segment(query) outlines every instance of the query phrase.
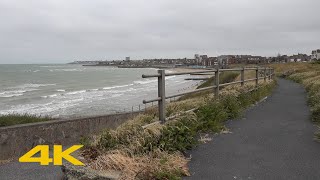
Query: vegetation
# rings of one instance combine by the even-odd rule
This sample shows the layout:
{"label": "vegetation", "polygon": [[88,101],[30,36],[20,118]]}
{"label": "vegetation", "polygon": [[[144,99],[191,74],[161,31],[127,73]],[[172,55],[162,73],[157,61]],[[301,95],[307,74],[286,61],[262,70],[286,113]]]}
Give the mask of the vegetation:
{"label": "vegetation", "polygon": [[[220,84],[232,82],[233,81],[239,76],[239,72],[222,72],[219,77],[219,80]],[[184,96],[179,99],[180,100],[184,100],[197,97],[202,97],[211,93],[214,90],[207,90],[205,91],[204,91],[187,95]],[[215,84],[215,77],[213,76],[211,77],[199,86],[196,88],[198,89],[207,87],[212,86]]]}
{"label": "vegetation", "polygon": [[[240,74],[237,72],[222,72],[219,77],[219,81],[221,84],[230,82],[234,81],[234,79]],[[215,81],[215,77],[214,76],[210,78],[205,82],[199,86],[198,87],[197,89],[203,88],[207,87],[212,86],[216,83],[213,82]]]}
{"label": "vegetation", "polygon": [[[308,94],[308,103],[311,109],[311,115],[312,121],[318,124],[320,124],[320,65],[317,61],[313,63],[294,63],[282,64],[278,64],[272,65],[275,69],[278,76],[282,76],[302,84],[305,88]],[[315,137],[320,138],[320,134],[319,134]]]}
{"label": "vegetation", "polygon": [[[188,160],[184,157],[183,153],[188,150],[199,144],[199,135],[206,133],[218,133],[222,130],[225,130],[224,123],[227,119],[231,119],[238,118],[242,113],[244,109],[268,95],[277,83],[274,82],[270,83],[264,83],[258,90],[247,92],[248,90],[253,88],[254,84],[248,84],[243,87],[239,86],[226,87],[221,92],[223,95],[221,99],[215,101],[212,94],[201,97],[197,97],[170,103],[167,108],[167,115],[181,114],[179,117],[164,124],[157,123],[157,117],[156,109],[150,109],[145,113],[122,125],[115,130],[106,130],[99,136],[92,139],[89,144],[85,141],[87,148],[82,154],[85,158],[91,168],[98,170],[117,170],[123,172],[121,179],[181,179],[181,176],[189,175],[187,164]],[[196,111],[189,113],[182,113],[185,111],[197,107]]]}
{"label": "vegetation", "polygon": [[11,114],[7,115],[1,115],[0,118],[0,127],[7,126],[9,126],[19,124],[24,124],[29,123],[40,122],[45,121],[52,120],[51,118],[44,116],[39,116],[26,114],[24,115],[14,114]]}

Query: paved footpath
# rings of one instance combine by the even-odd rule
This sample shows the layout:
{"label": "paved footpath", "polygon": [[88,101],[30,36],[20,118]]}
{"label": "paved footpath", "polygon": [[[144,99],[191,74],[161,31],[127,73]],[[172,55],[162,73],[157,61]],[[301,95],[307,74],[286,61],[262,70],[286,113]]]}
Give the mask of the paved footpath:
{"label": "paved footpath", "polygon": [[279,78],[279,85],[274,92],[266,101],[247,111],[243,119],[228,122],[227,126],[232,133],[219,135],[206,144],[201,145],[190,152],[192,155],[192,159],[189,165],[192,176],[184,179],[220,179],[224,180],[235,179],[263,179],[268,180],[295,179],[299,180],[320,179],[320,143],[314,140],[314,133],[317,129],[315,125],[310,121],[310,113],[306,101],[306,94],[302,86],[293,82]]}

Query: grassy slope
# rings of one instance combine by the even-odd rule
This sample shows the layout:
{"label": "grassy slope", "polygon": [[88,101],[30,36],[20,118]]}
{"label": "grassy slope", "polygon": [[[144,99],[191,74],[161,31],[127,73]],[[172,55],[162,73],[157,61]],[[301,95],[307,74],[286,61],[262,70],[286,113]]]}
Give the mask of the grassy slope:
{"label": "grassy slope", "polygon": [[26,115],[11,114],[9,115],[4,115],[0,116],[0,127],[16,125],[17,124],[22,124],[38,122],[51,120],[51,118],[47,117],[36,116],[32,115],[24,114]]}

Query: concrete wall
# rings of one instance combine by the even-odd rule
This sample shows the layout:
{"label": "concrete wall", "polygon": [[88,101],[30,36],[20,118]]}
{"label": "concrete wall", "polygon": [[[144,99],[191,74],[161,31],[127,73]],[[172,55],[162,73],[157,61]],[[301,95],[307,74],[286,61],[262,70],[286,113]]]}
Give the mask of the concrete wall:
{"label": "concrete wall", "polygon": [[67,120],[57,120],[45,122],[34,123],[18,125],[0,128],[0,160],[8,159],[12,157],[18,157],[34,147],[39,144],[57,144],[68,145],[79,144],[80,138],[91,134],[95,134],[106,128],[115,128],[130,118],[137,115],[139,113],[137,112],[132,113],[116,114],[96,117],[79,119]]}

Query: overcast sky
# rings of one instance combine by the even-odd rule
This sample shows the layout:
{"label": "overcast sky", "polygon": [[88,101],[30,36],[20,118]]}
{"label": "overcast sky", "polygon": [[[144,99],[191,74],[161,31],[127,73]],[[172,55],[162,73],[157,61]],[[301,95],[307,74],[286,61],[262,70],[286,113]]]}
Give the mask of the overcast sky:
{"label": "overcast sky", "polygon": [[170,57],[193,57],[195,53],[204,54],[211,56],[226,54],[251,54],[267,56],[273,56],[277,54],[310,53],[314,49],[320,48],[320,0],[314,0],[27,0],[0,0],[0,63],[63,63],[76,60],[124,59],[125,56],[131,56],[131,59]]}

